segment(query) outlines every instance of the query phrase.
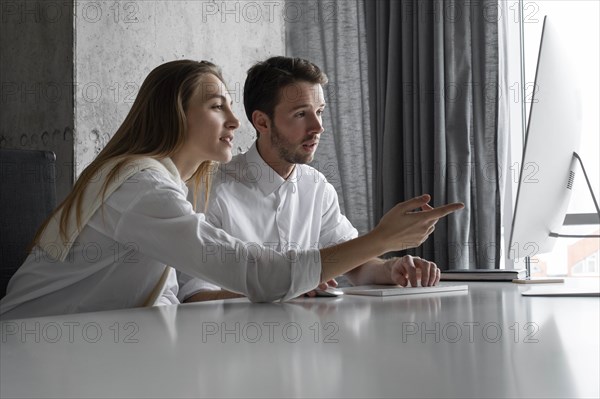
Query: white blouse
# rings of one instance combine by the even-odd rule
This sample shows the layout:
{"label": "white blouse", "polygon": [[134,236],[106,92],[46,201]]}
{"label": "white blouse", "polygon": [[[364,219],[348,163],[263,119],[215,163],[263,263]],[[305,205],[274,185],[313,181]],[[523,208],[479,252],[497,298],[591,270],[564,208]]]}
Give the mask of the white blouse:
{"label": "white blouse", "polygon": [[[77,238],[64,261],[56,261],[39,248],[34,249],[9,283],[6,296],[0,301],[0,316],[7,319],[135,307],[141,306],[158,283],[167,264],[179,271],[245,295],[252,301],[286,300],[311,290],[319,284],[321,270],[319,250],[292,250],[281,252],[254,244],[247,244],[212,226],[201,213],[196,213],[187,199],[187,189],[181,180],[174,181],[168,176],[156,170],[147,169],[134,174],[106,199],[104,205],[92,217]],[[165,290],[159,301],[164,304],[177,304],[178,286],[174,271],[169,275]]]}

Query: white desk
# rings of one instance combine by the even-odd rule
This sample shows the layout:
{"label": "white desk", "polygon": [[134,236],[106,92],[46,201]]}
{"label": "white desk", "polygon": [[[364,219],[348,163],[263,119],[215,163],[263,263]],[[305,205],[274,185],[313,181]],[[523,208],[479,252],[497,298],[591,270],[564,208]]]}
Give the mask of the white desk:
{"label": "white desk", "polygon": [[[470,283],[470,293],[451,293],[422,296],[377,298],[348,295],[342,298],[304,298],[281,304],[252,304],[243,299],[148,309],[137,309],[1,322],[0,397],[410,397],[598,397],[600,393],[598,376],[600,371],[599,328],[600,302],[599,298],[564,298],[522,297],[518,290],[528,288],[509,283]],[[224,329],[238,332],[222,334]]]}

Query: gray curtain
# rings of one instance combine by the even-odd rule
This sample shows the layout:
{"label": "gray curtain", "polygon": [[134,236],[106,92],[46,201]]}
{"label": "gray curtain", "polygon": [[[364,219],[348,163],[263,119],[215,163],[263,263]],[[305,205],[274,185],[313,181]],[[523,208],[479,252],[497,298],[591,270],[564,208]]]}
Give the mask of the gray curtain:
{"label": "gray curtain", "polygon": [[321,171],[337,190],[342,211],[362,235],[373,227],[371,136],[369,114],[368,80],[364,4],[362,0],[335,2],[331,1],[323,2],[294,0],[289,2],[290,13],[286,23],[286,55],[305,58],[317,64],[329,77],[329,84],[324,88],[327,105],[324,115],[324,131],[312,166]]}
{"label": "gray curtain", "polygon": [[466,209],[440,221],[433,236],[421,247],[409,252],[433,260],[443,269],[498,268],[500,257],[500,197],[498,159],[503,159],[498,134],[498,2],[494,0],[468,1],[438,0],[428,1],[406,0],[380,0],[365,2],[368,56],[372,142],[374,166],[374,208],[376,220],[396,203],[424,193],[431,193],[433,207],[458,200],[465,203]]}

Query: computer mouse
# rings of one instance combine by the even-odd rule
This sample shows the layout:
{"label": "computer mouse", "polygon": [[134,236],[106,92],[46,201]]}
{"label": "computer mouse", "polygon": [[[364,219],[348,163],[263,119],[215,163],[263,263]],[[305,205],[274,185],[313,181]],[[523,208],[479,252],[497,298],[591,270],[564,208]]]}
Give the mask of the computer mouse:
{"label": "computer mouse", "polygon": [[315,289],[316,295],[318,297],[337,297],[343,295],[344,293],[343,291],[334,287],[328,287],[327,289],[323,290],[319,289]]}

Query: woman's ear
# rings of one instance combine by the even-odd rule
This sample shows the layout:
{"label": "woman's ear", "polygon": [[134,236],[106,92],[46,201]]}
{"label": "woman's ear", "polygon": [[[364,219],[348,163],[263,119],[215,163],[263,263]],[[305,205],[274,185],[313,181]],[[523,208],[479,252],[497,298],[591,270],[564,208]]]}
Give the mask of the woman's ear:
{"label": "woman's ear", "polygon": [[255,128],[261,135],[269,133],[270,127],[270,118],[263,111],[255,110],[252,114],[252,122]]}

